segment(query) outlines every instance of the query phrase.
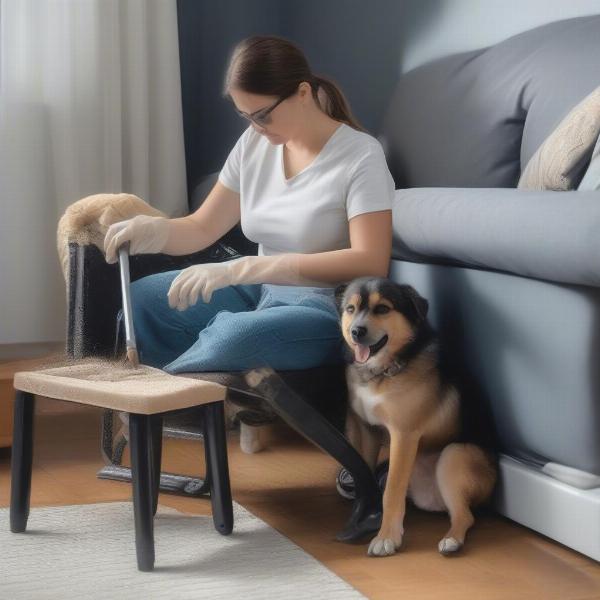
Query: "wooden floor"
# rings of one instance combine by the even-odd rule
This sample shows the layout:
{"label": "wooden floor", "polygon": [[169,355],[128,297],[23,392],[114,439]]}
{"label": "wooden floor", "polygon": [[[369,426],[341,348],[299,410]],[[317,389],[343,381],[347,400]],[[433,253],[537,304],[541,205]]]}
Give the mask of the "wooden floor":
{"label": "wooden floor", "polygon": [[[234,500],[284,534],[368,597],[373,599],[448,600],[456,599],[499,600],[585,600],[600,599],[600,565],[591,559],[494,514],[481,516],[469,534],[461,555],[448,558],[438,554],[437,543],[449,526],[444,514],[422,512],[408,505],[404,545],[400,552],[392,557],[374,558],[366,556],[367,544],[342,544],[333,539],[349,515],[350,503],[336,495],[333,482],[337,467],[334,461],[284,424],[271,430],[269,447],[261,453],[246,455],[240,451],[237,432],[230,432],[229,445],[230,473]],[[130,500],[132,492],[128,483],[97,479],[96,472],[104,465],[99,453],[100,409],[38,398],[34,426],[34,461],[31,507]],[[163,470],[200,476],[204,471],[203,447],[198,441],[164,439]],[[191,499],[162,493],[158,502],[189,513],[210,514],[210,500]],[[0,453],[0,507],[9,506],[10,451],[4,448]],[[129,454],[126,449],[123,463],[129,465]]]}

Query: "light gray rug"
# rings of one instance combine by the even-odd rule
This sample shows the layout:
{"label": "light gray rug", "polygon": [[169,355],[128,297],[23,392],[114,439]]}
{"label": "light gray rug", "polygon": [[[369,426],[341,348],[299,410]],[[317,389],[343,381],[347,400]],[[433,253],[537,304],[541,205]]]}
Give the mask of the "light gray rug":
{"label": "light gray rug", "polygon": [[154,526],[156,560],[154,572],[137,571],[132,501],[94,504],[31,508],[26,533],[15,534],[10,531],[8,507],[0,510],[0,597],[14,600],[67,599],[198,599],[202,598],[251,599],[279,598],[290,599],[315,598],[348,599],[365,597],[294,543],[234,501],[234,530],[229,536],[222,536],[214,529],[211,516],[191,516],[159,504]]}

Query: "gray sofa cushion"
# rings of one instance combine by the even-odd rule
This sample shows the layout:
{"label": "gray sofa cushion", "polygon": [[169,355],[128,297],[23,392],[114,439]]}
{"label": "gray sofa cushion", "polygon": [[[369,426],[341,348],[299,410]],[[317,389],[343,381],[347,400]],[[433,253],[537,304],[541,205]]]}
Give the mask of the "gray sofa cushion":
{"label": "gray sofa cushion", "polygon": [[415,262],[430,262],[497,270],[530,277],[559,282],[600,286],[600,191],[540,191],[499,188],[416,188],[396,191],[393,213],[394,236],[392,258]]}
{"label": "gray sofa cushion", "polygon": [[555,22],[521,33],[491,47],[446,57],[415,69],[400,78],[383,121],[381,135],[386,141],[388,163],[398,188],[419,187],[515,187],[521,171],[538,148],[568,112],[600,83],[600,14]]}

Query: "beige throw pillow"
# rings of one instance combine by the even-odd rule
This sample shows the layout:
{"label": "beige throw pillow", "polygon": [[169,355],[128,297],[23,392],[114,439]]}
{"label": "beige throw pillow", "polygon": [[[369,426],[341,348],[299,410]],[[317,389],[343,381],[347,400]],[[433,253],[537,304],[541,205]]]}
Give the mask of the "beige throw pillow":
{"label": "beige throw pillow", "polygon": [[600,87],[598,87],[571,110],[547,139],[543,143],[529,161],[519,180],[517,188],[530,189],[567,190],[576,188],[590,157],[593,147],[600,132]]}

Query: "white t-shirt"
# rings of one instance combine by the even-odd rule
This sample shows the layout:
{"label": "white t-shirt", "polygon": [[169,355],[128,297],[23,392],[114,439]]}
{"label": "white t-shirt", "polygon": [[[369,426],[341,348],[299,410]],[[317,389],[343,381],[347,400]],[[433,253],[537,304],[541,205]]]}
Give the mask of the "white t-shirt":
{"label": "white t-shirt", "polygon": [[240,137],[231,151],[218,177],[222,184],[240,194],[241,228],[246,238],[259,244],[258,255],[270,255],[282,253],[315,253],[350,248],[348,219],[363,213],[392,209],[395,185],[387,164],[381,143],[372,136],[341,122],[312,163],[290,179],[285,178],[283,162],[283,144],[273,145],[250,125]]}

